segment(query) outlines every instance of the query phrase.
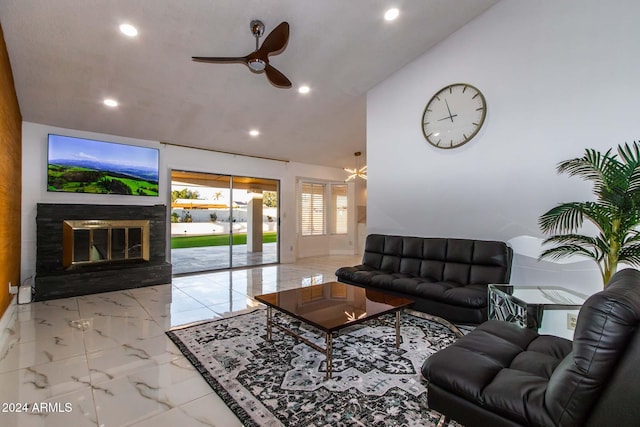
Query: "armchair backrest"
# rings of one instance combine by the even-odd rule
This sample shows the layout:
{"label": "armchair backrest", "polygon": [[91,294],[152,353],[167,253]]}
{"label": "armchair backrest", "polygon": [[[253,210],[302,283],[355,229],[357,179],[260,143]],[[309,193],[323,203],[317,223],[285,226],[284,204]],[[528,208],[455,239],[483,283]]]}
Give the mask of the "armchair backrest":
{"label": "armchair backrest", "polygon": [[545,395],[545,405],[556,426],[613,425],[640,425],[640,411],[637,403],[640,398],[640,377],[638,373],[640,357],[640,270],[626,269],[615,274],[605,289],[591,296],[582,307],[579,314],[574,335],[573,348],[552,374]]}

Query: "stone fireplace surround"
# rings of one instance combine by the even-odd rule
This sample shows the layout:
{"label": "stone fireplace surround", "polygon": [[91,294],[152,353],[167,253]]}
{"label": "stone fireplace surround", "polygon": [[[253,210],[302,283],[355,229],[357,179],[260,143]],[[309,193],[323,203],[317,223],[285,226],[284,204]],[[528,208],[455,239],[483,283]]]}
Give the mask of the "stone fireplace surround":
{"label": "stone fireplace surround", "polygon": [[[59,204],[38,203],[37,208],[36,273],[33,290],[33,301],[38,301],[163,284],[171,282],[171,264],[166,261],[167,211],[165,205],[144,206],[134,205]],[[149,260],[132,261],[120,263],[101,263],[93,265],[74,266],[66,269],[63,266],[63,220],[139,220],[149,220]]]}

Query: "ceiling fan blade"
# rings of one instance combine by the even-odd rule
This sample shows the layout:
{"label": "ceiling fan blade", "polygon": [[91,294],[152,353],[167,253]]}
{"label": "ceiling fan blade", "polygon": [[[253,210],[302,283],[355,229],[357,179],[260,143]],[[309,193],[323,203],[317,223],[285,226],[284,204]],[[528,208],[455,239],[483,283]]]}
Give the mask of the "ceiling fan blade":
{"label": "ceiling fan blade", "polygon": [[256,52],[262,59],[266,59],[267,55],[275,55],[281,53],[287,45],[289,37],[289,25],[286,21],[279,24],[265,39],[261,47]]}
{"label": "ceiling fan blade", "polygon": [[271,83],[275,86],[282,88],[291,88],[292,84],[287,77],[271,65],[267,63],[265,70],[267,77]]}
{"label": "ceiling fan blade", "polygon": [[242,63],[247,64],[248,58],[246,57],[192,57],[192,60],[196,62],[215,63]]}

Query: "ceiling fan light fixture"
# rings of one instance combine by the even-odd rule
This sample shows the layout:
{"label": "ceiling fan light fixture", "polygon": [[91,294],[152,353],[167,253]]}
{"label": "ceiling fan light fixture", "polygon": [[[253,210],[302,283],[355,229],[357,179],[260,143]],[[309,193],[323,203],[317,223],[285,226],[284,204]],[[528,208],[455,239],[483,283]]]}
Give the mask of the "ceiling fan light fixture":
{"label": "ceiling fan light fixture", "polygon": [[262,59],[256,58],[252,59],[249,59],[247,64],[251,70],[255,72],[259,72],[264,71],[266,67],[266,63]]}

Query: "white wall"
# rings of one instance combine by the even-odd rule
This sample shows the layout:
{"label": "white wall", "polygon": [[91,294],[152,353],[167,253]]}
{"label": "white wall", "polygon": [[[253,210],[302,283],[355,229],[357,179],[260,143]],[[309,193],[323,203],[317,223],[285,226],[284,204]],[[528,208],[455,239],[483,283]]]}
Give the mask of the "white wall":
{"label": "white wall", "polygon": [[[342,169],[292,162],[288,163],[167,145],[154,141],[142,140],[55,127],[23,121],[22,132],[23,144],[22,229],[21,277],[25,280],[33,275],[35,270],[36,244],[36,203],[132,204],[141,205],[170,204],[170,173],[171,169],[265,178],[280,180],[280,204],[281,226],[280,230],[281,262],[294,262],[297,257],[316,256],[317,252],[309,253],[297,248],[296,217],[296,184],[298,177],[307,177],[323,180],[344,180],[345,175]],[[160,195],[156,197],[144,197],[63,193],[51,193],[46,191],[47,137],[49,133],[65,135],[159,148],[160,152],[160,174],[159,181]],[[353,253],[355,249],[354,245],[349,246],[349,239],[331,239],[331,249],[337,253]],[[328,245],[322,255],[331,253]],[[355,225],[350,235],[355,236]]]}
{"label": "white wall", "polygon": [[[638,100],[640,93],[640,56],[638,52],[640,3],[632,0],[605,2],[591,0],[535,1],[502,1],[444,41],[369,92],[367,102],[368,232],[488,239],[508,241],[519,236],[543,237],[536,222],[541,213],[561,202],[591,199],[591,186],[577,178],[556,175],[557,162],[582,155],[586,147],[602,150],[639,139]],[[482,129],[472,141],[458,149],[442,150],[428,145],[421,132],[421,118],[426,103],[441,87],[458,82],[470,83],[482,91],[488,103],[487,118]],[[591,293],[602,288],[599,274],[592,263],[555,264],[537,261],[525,252],[514,259],[512,283],[562,283]]]}

